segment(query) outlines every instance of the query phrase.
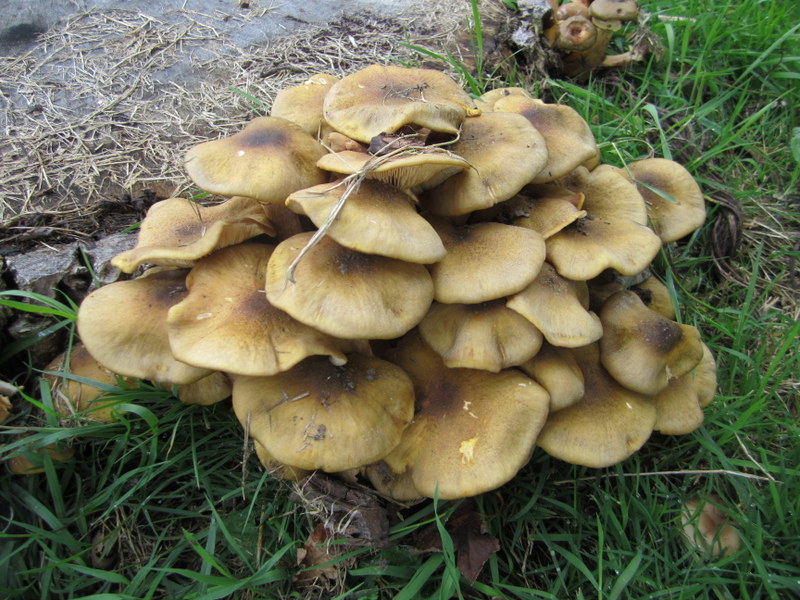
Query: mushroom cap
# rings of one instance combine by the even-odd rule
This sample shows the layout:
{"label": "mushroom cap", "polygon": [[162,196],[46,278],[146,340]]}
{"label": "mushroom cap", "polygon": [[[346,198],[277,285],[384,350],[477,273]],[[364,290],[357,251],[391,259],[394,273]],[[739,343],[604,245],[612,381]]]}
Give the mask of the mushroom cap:
{"label": "mushroom cap", "polygon": [[368,179],[351,188],[343,182],[324,184],[295,192],[287,198],[287,206],[294,211],[307,215],[317,227],[322,227],[328,221],[333,210],[347,192],[344,203],[335,220],[331,221],[326,233],[341,245],[360,252],[380,255],[420,264],[432,263],[442,259],[447,252],[434,228],[415,210],[413,198],[398,188],[378,181]]}
{"label": "mushroom cap", "polygon": [[[62,353],[46,366],[43,378],[48,382],[56,411],[63,416],[71,416],[77,412],[86,412],[83,416],[94,421],[111,422],[116,419],[114,406],[119,403],[118,399],[107,397],[107,387],[112,386],[127,385],[133,383],[117,376],[94,359],[81,342],[72,345],[71,349]],[[59,375],[53,372],[68,374],[80,378],[80,380]]]}
{"label": "mushroom cap", "polygon": [[294,123],[300,127],[307,133],[315,138],[319,137],[325,124],[323,114],[323,103],[326,95],[330,89],[340,78],[329,74],[314,74],[303,83],[280,90],[275,97],[270,112],[270,116],[283,118]]}
{"label": "mushroom cap", "polygon": [[195,261],[217,249],[235,244],[262,234],[275,235],[276,231],[263,207],[255,200],[242,197],[236,197],[218,205],[204,206],[183,198],[171,198],[153,204],[141,224],[136,247],[115,256],[111,263],[125,273],[133,273],[142,263],[178,267],[191,267]]}
{"label": "mushroom cap", "polygon": [[221,372],[215,372],[194,382],[177,386],[176,394],[179,400],[185,404],[190,404],[206,406],[220,402],[230,397],[232,392],[232,383],[227,375]]}
{"label": "mushroom cap", "polygon": [[527,211],[512,221],[514,225],[531,229],[539,232],[545,240],[580,219],[585,217],[587,213],[579,207],[583,202],[583,194],[574,194],[566,190],[557,190],[549,191],[547,196],[526,199]]}
{"label": "mushroom cap", "polygon": [[547,151],[547,161],[530,181],[537,183],[549,182],[565,176],[577,167],[597,154],[598,150],[594,137],[586,121],[573,109],[565,105],[555,104],[547,104],[540,100],[516,95],[511,95],[497,101],[493,107],[496,112],[506,112],[518,114],[526,118],[542,135]]}
{"label": "mushroom cap", "polygon": [[430,191],[422,204],[436,215],[455,216],[490,207],[514,196],[541,171],[548,159],[544,138],[526,118],[509,112],[491,112],[464,121],[459,138],[450,146],[450,150],[468,161],[471,167],[455,174]]}
{"label": "mushroom cap", "polygon": [[293,467],[282,463],[273,457],[261,443],[253,438],[254,448],[257,456],[263,467],[274,477],[289,481],[299,481],[310,475],[313,471]]}
{"label": "mushroom cap", "polygon": [[593,0],[589,5],[589,10],[592,17],[606,21],[624,21],[636,19],[638,15],[639,9],[638,3],[634,0]]}
{"label": "mushroom cap", "polygon": [[153,269],[136,279],[115,282],[95,290],[83,301],[78,312],[77,325],[80,338],[91,355],[99,362],[115,373],[137,378],[179,385],[193,382],[210,374],[210,370],[186,364],[174,358],[171,352],[166,327],[168,310],[186,296],[185,279],[188,271],[181,269],[160,270]]}
{"label": "mushroom cap", "polygon": [[669,382],[666,388],[657,394],[654,398],[657,411],[657,417],[654,429],[668,435],[676,435],[688,433],[698,428],[704,420],[703,408],[709,404],[714,398],[717,384],[716,373],[716,366],[713,356],[707,346],[703,343],[703,357],[696,367],[688,373]]}
{"label": "mushroom cap", "polygon": [[600,363],[597,345],[593,344],[569,351],[575,356],[584,378],[585,393],[580,400],[551,414],[539,435],[537,444],[550,455],[570,463],[596,468],[608,467],[626,459],[641,447],[651,435],[656,416],[655,406],[649,399],[618,384],[605,370]]}
{"label": "mushroom cap", "polygon": [[361,173],[368,179],[373,179],[390,184],[404,190],[420,191],[437,185],[454,174],[469,167],[469,163],[463,158],[453,153],[438,148],[422,147],[417,150],[391,155],[374,155],[364,152],[346,150],[339,152],[326,154],[317,162],[317,166],[330,172],[346,175]]}
{"label": "mushroom cap", "polygon": [[301,469],[320,469],[330,472],[344,471],[380,460],[399,442],[401,434],[413,417],[414,393],[410,379],[400,368],[384,360],[359,354],[350,354],[346,364],[337,367],[324,357],[310,357],[288,371],[269,377],[234,377],[233,407],[238,419],[253,438],[263,445],[267,452],[280,462]]}
{"label": "mushroom cap", "polygon": [[560,50],[565,51],[577,51],[586,50],[593,47],[596,43],[597,39],[597,30],[591,19],[586,15],[575,14],[557,22],[556,27],[556,35],[553,45]]}
{"label": "mushroom cap", "polygon": [[395,66],[371,65],[341,79],[329,91],[324,100],[324,117],[333,128],[351,138],[368,144],[373,137],[385,132],[392,133],[406,125],[414,125],[445,133],[456,134],[466,115],[475,113],[474,103],[467,93],[449,76],[439,71]]}
{"label": "mushroom cap", "polygon": [[[325,235],[304,256],[300,254],[312,239],[313,233],[295,235],[278,245],[269,261],[266,280],[266,294],[271,304],[285,311],[298,320],[331,335],[346,339],[391,339],[400,336],[415,326],[425,315],[433,299],[433,283],[427,270],[424,266],[378,255],[366,254],[343,247]],[[289,266],[299,257],[293,282],[288,280]]]}
{"label": "mushroom cap", "polygon": [[[599,310],[608,298],[614,293],[628,289],[638,294],[645,305],[667,319],[674,320],[676,315],[672,297],[667,287],[655,276],[650,274],[649,269],[637,275],[633,281],[628,277],[621,276],[612,271],[608,271],[588,282],[591,304],[594,309]],[[639,279],[643,276],[645,276],[640,282]]]}
{"label": "mushroom cap", "polygon": [[435,300],[444,303],[476,304],[499,298],[519,292],[535,279],[544,261],[544,241],[540,234],[532,230],[498,223],[479,223],[455,227],[442,220],[435,220],[433,224],[444,244],[448,254],[440,261],[430,266],[435,292]]}
{"label": "mushroom cap", "polygon": [[346,360],[344,353],[353,349],[352,342],[336,339],[296,320],[269,303],[264,288],[267,266],[274,246],[249,243],[224,249],[199,261],[186,278],[187,295],[169,310],[167,324],[172,352],[177,359],[192,365],[229,373],[256,376],[272,375],[287,370],[308,356],[327,355],[342,361]]}
{"label": "mushroom cap", "polygon": [[327,152],[323,146],[296,124],[279,117],[258,117],[249,122],[241,131],[228,137],[199,144],[189,149],[186,155],[185,167],[190,177],[201,189],[217,194],[253,198],[265,203],[283,203],[288,195],[294,191],[322,183],[327,180],[327,174],[316,166],[316,162]]}
{"label": "mushroom cap", "polygon": [[413,381],[417,400],[414,420],[403,433],[400,443],[383,460],[392,472],[398,474],[391,486],[392,492],[418,490],[411,498],[423,496],[450,499],[473,496],[498,487],[509,481],[529,459],[538,433],[547,416],[549,398],[544,388],[514,368],[495,373],[481,370],[446,368],[437,354],[416,335],[409,335],[402,343],[391,359],[405,370]]}
{"label": "mushroom cap", "polygon": [[442,304],[434,302],[425,318],[419,324],[420,335],[436,353],[441,356],[445,365],[450,368],[460,368],[481,369],[493,372],[524,363],[538,352],[542,343],[542,333],[523,317],[505,306],[502,299],[478,304]]}
{"label": "mushroom cap", "polygon": [[717,506],[721,501],[719,497],[712,494],[704,501],[698,498],[689,499],[684,503],[681,518],[684,536],[691,546],[711,556],[728,556],[738,551],[741,546],[741,540],[737,531],[730,523],[728,517],[722,509]]}
{"label": "mushroom cap", "polygon": [[603,334],[603,329],[599,318],[592,312],[587,311],[589,300],[588,288],[584,282],[570,281],[560,276],[550,264],[545,262],[535,280],[521,291],[508,299],[507,306],[524,317],[539,329],[550,344],[562,347],[578,347],[597,341]]}
{"label": "mushroom cap", "polygon": [[[21,475],[27,475],[41,473],[45,472],[44,457],[47,456],[55,462],[59,463],[68,461],[74,456],[75,450],[73,447],[67,445],[60,441],[35,448],[25,448],[23,453],[5,459],[6,466],[10,473]],[[24,433],[21,437],[25,437]]]}
{"label": "mushroom cap", "polygon": [[645,201],[651,226],[664,242],[675,241],[693,232],[705,222],[706,213],[702,191],[692,175],[681,165],[671,160],[660,158],[652,158],[633,162],[627,165],[626,170],[622,170],[633,182]]}
{"label": "mushroom cap", "polygon": [[541,348],[534,357],[519,366],[521,370],[536,380],[539,384],[543,386],[550,396],[550,409],[551,413],[571,405],[581,399],[584,395],[585,391],[583,375],[573,355],[568,350],[544,343]]}
{"label": "mushroom cap", "polygon": [[493,112],[496,101],[507,96],[521,96],[527,98],[531,98],[531,94],[523,88],[519,87],[500,87],[488,91],[483,94],[477,99],[476,103],[482,112]]}
{"label": "mushroom cap", "polygon": [[654,395],[666,388],[670,381],[689,373],[703,358],[703,347],[698,330],[691,326],[677,323],[665,318],[645,306],[637,294],[630,291],[622,291],[614,294],[605,302],[599,314],[603,329],[603,336],[599,341],[602,363],[611,375],[622,385],[641,394]]}
{"label": "mushroom cap", "polygon": [[562,180],[560,184],[574,191],[583,193],[585,197],[583,208],[588,214],[547,239],[547,259],[564,278],[584,282],[595,277],[605,270],[611,268],[625,275],[635,275],[649,266],[661,247],[661,242],[657,235],[645,225],[646,211],[641,196],[633,185],[618,173],[614,167],[602,165],[591,172],[580,166],[569,177]]}

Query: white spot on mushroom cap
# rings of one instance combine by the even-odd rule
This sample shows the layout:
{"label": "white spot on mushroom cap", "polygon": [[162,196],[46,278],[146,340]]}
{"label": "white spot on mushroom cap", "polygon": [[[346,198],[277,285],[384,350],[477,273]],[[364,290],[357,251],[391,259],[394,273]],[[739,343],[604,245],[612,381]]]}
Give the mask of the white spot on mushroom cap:
{"label": "white spot on mushroom cap", "polygon": [[240,157],[245,155],[245,151],[243,150],[239,150],[236,155]]}
{"label": "white spot on mushroom cap", "polygon": [[203,320],[209,318],[213,316],[213,313],[208,312],[206,313],[201,313],[196,316],[196,320]]}

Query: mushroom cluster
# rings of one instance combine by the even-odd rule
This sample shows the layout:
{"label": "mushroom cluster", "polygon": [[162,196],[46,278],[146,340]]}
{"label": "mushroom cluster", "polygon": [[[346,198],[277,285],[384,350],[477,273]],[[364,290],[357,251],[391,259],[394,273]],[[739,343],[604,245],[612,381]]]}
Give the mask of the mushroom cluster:
{"label": "mushroom cluster", "polygon": [[438,71],[374,65],[340,79],[320,74],[277,95],[270,116],[256,118],[233,136],[196,145],[186,155],[186,169],[199,188],[229,198],[211,207],[175,197],[155,204],[142,224],[136,248],[118,255],[112,263],[137,277],[100,288],[85,299],[78,315],[78,333],[91,358],[113,373],[177,387],[179,398],[206,404],[232,396],[233,409],[265,466],[293,479],[313,470],[358,473],[380,492],[398,500],[467,497],[496,488],[514,477],[537,445],[555,457],[596,468],[611,465],[633,454],[655,429],[673,435],[698,427],[715,388],[715,362],[693,327],[677,323],[668,291],[648,270],[662,243],[686,236],[704,221],[703,195],[687,171],[672,161],[648,158],[619,168],[602,164],[589,126],[568,106],[541,102],[519,88],[500,89],[473,100],[448,76]]}
{"label": "mushroom cluster", "polygon": [[606,55],[607,48],[611,42],[614,32],[619,30],[625,22],[636,20],[639,14],[639,8],[637,0],[569,0],[559,6],[557,0],[551,0],[553,11],[552,21],[545,30],[545,38],[553,48],[563,55],[563,68],[566,75],[573,77],[583,75],[599,66],[618,67],[641,59],[640,49],[633,49],[621,54]]}

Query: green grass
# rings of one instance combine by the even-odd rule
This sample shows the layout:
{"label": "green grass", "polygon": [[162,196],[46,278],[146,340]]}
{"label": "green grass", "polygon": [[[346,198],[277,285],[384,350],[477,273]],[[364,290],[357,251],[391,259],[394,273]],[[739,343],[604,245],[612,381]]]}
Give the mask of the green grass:
{"label": "green grass", "polygon": [[[681,305],[681,320],[699,327],[719,364],[719,393],[699,431],[686,436],[654,436],[637,455],[613,468],[596,470],[568,465],[538,453],[512,483],[475,500],[488,528],[501,544],[474,586],[459,577],[445,523],[455,503],[426,503],[399,513],[389,535],[394,544],[382,551],[356,550],[344,583],[329,595],[354,598],[484,598],[533,599],[600,598],[779,599],[800,597],[800,441],[798,388],[800,327],[797,322],[798,201],[799,162],[796,154],[800,76],[800,7],[790,1],[725,0],[712,4],[698,0],[643,1],[654,17],[650,24],[665,47],[664,57],[613,75],[594,74],[584,86],[554,79],[545,85],[547,99],[569,103],[592,124],[606,163],[619,164],[653,154],[678,159],[699,179],[711,203],[709,223],[695,235],[662,253],[657,266]],[[226,402],[209,407],[185,406],[161,389],[119,390],[120,409],[127,410],[117,423],[64,427],[55,414],[47,387],[29,397],[37,419],[21,415],[0,430],[3,456],[60,441],[74,446],[77,459],[59,466],[44,458],[45,473],[24,477],[0,474],[0,596],[10,598],[254,598],[303,597],[293,585],[296,552],[313,528],[313,520],[289,500],[289,486],[264,475],[254,456],[242,457],[242,432]],[[705,557],[685,545],[680,532],[680,509],[686,498],[717,494],[743,539],[743,549],[724,560]],[[721,197],[741,205],[742,238],[720,271],[709,254],[709,239],[725,212]],[[444,552],[422,555],[409,552],[416,534],[431,524],[442,533]],[[72,328],[72,306],[50,303],[42,310],[52,315],[51,333]],[[121,561],[107,568],[93,566],[91,552],[104,538]],[[31,429],[25,444],[15,440],[14,426],[25,421]],[[20,345],[5,351],[18,359],[26,349]],[[659,21],[658,14],[692,19]],[[5,295],[0,301],[9,304],[22,298]]]}

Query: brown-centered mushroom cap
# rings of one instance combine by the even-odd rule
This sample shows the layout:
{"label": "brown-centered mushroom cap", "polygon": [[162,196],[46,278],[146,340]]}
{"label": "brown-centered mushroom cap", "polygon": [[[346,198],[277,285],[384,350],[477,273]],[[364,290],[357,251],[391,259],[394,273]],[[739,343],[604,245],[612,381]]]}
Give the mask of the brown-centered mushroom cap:
{"label": "brown-centered mushroom cap", "polygon": [[573,404],[551,414],[539,435],[537,444],[550,455],[568,462],[594,468],[608,467],[626,459],[641,447],[651,435],[656,416],[656,409],[651,400],[618,384],[605,370],[600,363],[597,344],[570,350],[576,358],[584,377],[585,392],[583,397]]}
{"label": "brown-centered mushroom cap", "polygon": [[268,264],[266,283],[267,297],[272,305],[288,313],[296,319],[333,336],[348,339],[391,339],[400,336],[415,326],[425,315],[433,299],[433,284],[426,268],[422,265],[381,256],[362,253],[343,247],[327,236],[323,236],[316,245],[297,261],[293,282],[288,279],[289,268],[308,244],[313,234],[307,233],[294,236],[278,245]]}
{"label": "brown-centered mushroom cap", "polygon": [[603,336],[600,340],[601,361],[610,374],[622,385],[641,394],[654,395],[666,388],[669,382],[690,372],[700,361],[703,356],[703,346],[696,328],[669,320],[645,306],[637,294],[630,291],[621,291],[611,296],[602,307],[599,315],[603,326]]}
{"label": "brown-centered mushroom cap", "polygon": [[704,223],[706,214],[702,191],[692,175],[681,165],[673,161],[660,158],[652,158],[629,163],[623,171],[633,182],[644,199],[652,228],[664,242],[675,241],[693,232]]}
{"label": "brown-centered mushroom cap", "polygon": [[370,254],[376,254],[410,262],[425,264],[432,263],[442,259],[446,251],[436,231],[416,210],[413,198],[398,188],[388,184],[372,180],[365,180],[351,189],[342,181],[316,186],[293,193],[287,200],[287,206],[296,212],[306,214],[318,228],[327,223],[333,210],[342,199],[343,194],[347,194],[342,208],[325,233],[344,247]]}
{"label": "brown-centered mushroom cap", "polygon": [[476,112],[472,98],[452,79],[441,71],[393,66],[372,65],[343,78],[330,89],[324,101],[324,116],[328,123],[336,130],[358,141],[369,143],[373,137],[385,132],[392,133],[407,125],[414,125],[445,133],[456,134],[465,116]]}
{"label": "brown-centered mushroom cap", "polygon": [[437,354],[413,333],[405,339],[392,359],[409,374],[414,383],[417,401],[414,419],[405,431],[399,444],[383,461],[388,468],[367,470],[371,478],[383,477],[385,485],[381,486],[399,500],[413,499],[421,495],[446,499],[469,497],[496,488],[510,480],[529,459],[538,433],[546,417],[549,400],[545,389],[516,369],[510,369],[495,373],[479,370],[446,368]]}
{"label": "brown-centered mushroom cap", "polygon": [[691,546],[710,556],[728,556],[738,551],[741,546],[741,540],[737,531],[730,523],[728,515],[718,506],[721,502],[718,496],[711,494],[707,499],[693,498],[686,501],[681,512],[681,520],[683,527],[683,534]]}
{"label": "brown-centered mushroom cap", "polygon": [[541,171],[548,159],[547,151],[544,138],[526,118],[509,112],[491,112],[465,121],[459,138],[448,149],[467,160],[471,167],[454,175],[429,192],[423,203],[425,207],[436,215],[455,216],[490,207],[514,196]]}
{"label": "brown-centered mushroom cap", "polygon": [[419,325],[420,336],[441,356],[445,365],[450,368],[461,368],[480,369],[497,372],[502,369],[522,364],[537,353],[542,343],[542,333],[522,316],[507,308],[502,299],[478,304],[442,304],[434,302],[426,316]]}
{"label": "brown-centered mushroom cap", "polygon": [[132,377],[178,385],[195,381],[209,374],[210,370],[189,365],[174,358],[170,349],[166,326],[168,310],[183,299],[187,293],[185,285],[186,270],[180,269],[162,270],[153,269],[136,279],[111,283],[94,291],[83,301],[78,312],[77,325],[80,338],[88,351],[95,359],[113,372]]}
{"label": "brown-centered mushroom cap", "polygon": [[189,364],[229,373],[256,376],[272,375],[287,370],[310,355],[328,355],[340,361],[346,360],[344,352],[354,350],[352,341],[338,340],[296,320],[283,311],[272,306],[266,296],[264,285],[268,261],[274,246],[250,243],[227,248],[201,260],[187,276],[188,295],[169,310],[167,321],[170,344],[175,357]]}
{"label": "brown-centered mushroom cap", "polygon": [[589,302],[588,288],[584,282],[571,281],[561,277],[549,263],[545,262],[535,280],[521,291],[508,299],[507,306],[524,317],[539,329],[550,344],[562,347],[578,347],[594,342],[604,334],[598,316],[587,310]]}
{"label": "brown-centered mushroom cap", "polygon": [[203,190],[221,195],[250,197],[265,203],[283,203],[288,195],[294,191],[322,183],[327,180],[327,174],[316,166],[316,162],[327,152],[315,139],[296,124],[278,117],[259,117],[249,122],[241,131],[228,137],[199,144],[191,148],[186,154],[185,167],[192,180]]}
{"label": "brown-centered mushroom cap", "polygon": [[518,96],[508,96],[495,102],[494,110],[518,114],[526,118],[543,137],[547,150],[547,161],[530,181],[537,183],[549,182],[564,176],[577,167],[597,154],[597,144],[587,122],[573,109],[565,105],[555,104],[547,104],[540,100]]}
{"label": "brown-centered mushroom cap", "polygon": [[380,359],[359,354],[350,354],[345,365],[335,366],[325,357],[310,357],[288,371],[269,377],[234,377],[233,408],[243,427],[279,462],[302,469],[321,469],[329,472],[344,471],[380,460],[399,442],[401,434],[413,417],[414,393],[411,381],[399,367]]}
{"label": "brown-centered mushroom cap", "polygon": [[191,267],[195,261],[217,249],[235,244],[262,234],[275,235],[276,231],[263,207],[255,200],[243,197],[236,197],[218,205],[203,206],[186,199],[172,198],[155,203],[148,211],[139,231],[136,247],[115,256],[111,263],[125,273],[133,273],[141,264],[153,264],[161,266]]}
{"label": "brown-centered mushroom cap", "polygon": [[314,74],[303,83],[280,90],[275,97],[270,112],[270,116],[283,118],[298,125],[307,133],[317,139],[326,127],[323,116],[323,104],[326,94],[340,78],[327,74]]}
{"label": "brown-centered mushroom cap", "polygon": [[585,195],[583,208],[588,214],[547,239],[547,259],[563,277],[578,281],[585,281],[595,277],[608,268],[612,268],[625,275],[634,275],[648,267],[660,249],[661,241],[655,233],[646,226],[646,212],[643,200],[633,185],[618,173],[614,167],[602,165],[591,172],[580,166],[568,177],[561,180],[560,185]]}
{"label": "brown-centered mushroom cap", "polygon": [[445,246],[447,253],[441,261],[430,266],[431,274],[435,288],[435,298],[438,302],[473,304],[489,301],[519,292],[536,278],[544,261],[544,241],[540,234],[532,230],[498,223],[479,223],[455,227],[443,220],[436,219],[433,223]]}

